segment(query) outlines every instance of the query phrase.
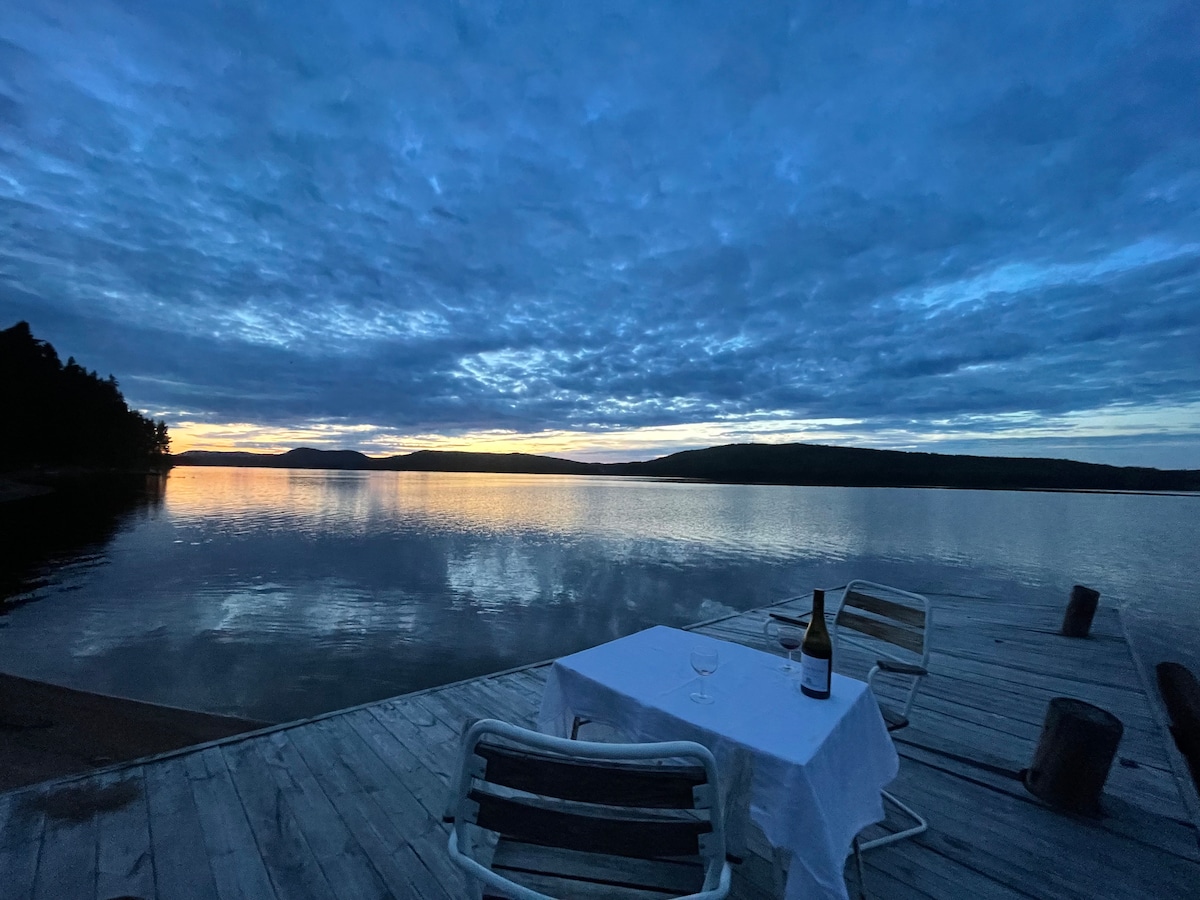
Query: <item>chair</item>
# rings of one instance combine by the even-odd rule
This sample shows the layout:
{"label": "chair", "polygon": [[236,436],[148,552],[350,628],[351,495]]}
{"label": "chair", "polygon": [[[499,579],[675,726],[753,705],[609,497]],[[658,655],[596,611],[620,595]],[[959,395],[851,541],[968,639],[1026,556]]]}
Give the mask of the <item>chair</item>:
{"label": "chair", "polygon": [[[866,679],[877,699],[889,734],[907,726],[920,684],[928,672],[930,649],[928,638],[932,628],[932,611],[928,598],[922,595],[863,580],[853,580],[847,584],[833,613],[834,626],[831,633],[835,662],[842,658],[838,648],[847,645],[875,657]],[[914,821],[914,826],[868,841],[856,842],[856,852],[868,850],[922,833],[929,827],[925,819],[889,792],[883,791],[882,798]],[[771,620],[806,628],[808,623],[799,618],[770,612]],[[886,688],[878,682],[886,679]]]}
{"label": "chair", "polygon": [[732,869],[726,859],[722,804],[714,758],[704,746],[693,742],[610,744],[557,738],[487,718],[468,725],[464,734],[447,817],[453,824],[448,845],[451,858],[482,885],[484,896],[536,900],[560,898],[683,898],[719,900],[728,894]]}

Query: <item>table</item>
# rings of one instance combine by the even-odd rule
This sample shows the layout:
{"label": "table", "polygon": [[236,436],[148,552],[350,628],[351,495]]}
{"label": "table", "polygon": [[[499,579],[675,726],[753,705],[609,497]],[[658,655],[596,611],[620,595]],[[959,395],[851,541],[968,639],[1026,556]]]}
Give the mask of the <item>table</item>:
{"label": "table", "polygon": [[[773,846],[792,854],[785,895],[788,900],[822,897],[848,899],[842,870],[854,836],[865,826],[884,818],[880,790],[898,774],[898,757],[871,690],[865,683],[834,674],[830,699],[813,701],[798,690],[798,673],[782,672],[783,658],[738,644],[661,625],[557,660],[548,675],[537,722],[541,731],[567,737],[575,716],[609,723],[637,741],[694,740],[710,748],[727,778],[736,754],[749,754],[749,816]],[[705,681],[714,702],[705,706],[690,699],[699,679],[689,663],[692,648],[712,645],[719,651],[719,669]]]}

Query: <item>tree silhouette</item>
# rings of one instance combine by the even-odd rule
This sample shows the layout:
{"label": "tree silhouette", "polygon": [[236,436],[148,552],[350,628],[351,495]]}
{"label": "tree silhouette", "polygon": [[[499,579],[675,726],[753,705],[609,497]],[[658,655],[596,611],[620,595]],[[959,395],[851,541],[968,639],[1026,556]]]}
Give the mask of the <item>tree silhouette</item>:
{"label": "tree silhouette", "polygon": [[128,407],[112,374],[105,379],[79,365],[72,356],[64,366],[50,343],[36,339],[26,321],[0,332],[0,419],[6,437],[0,443],[0,467],[11,468],[35,464],[58,464],[114,467],[161,465],[167,461],[170,441],[165,421],[155,422]]}

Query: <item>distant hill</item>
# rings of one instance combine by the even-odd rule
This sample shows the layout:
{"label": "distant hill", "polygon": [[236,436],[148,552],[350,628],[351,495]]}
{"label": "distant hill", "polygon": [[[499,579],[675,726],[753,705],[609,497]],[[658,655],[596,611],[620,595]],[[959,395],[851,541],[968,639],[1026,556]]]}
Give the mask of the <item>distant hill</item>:
{"label": "distant hill", "polygon": [[390,471],[422,471],[539,474],[603,474],[604,465],[521,453],[498,454],[451,451],[418,451],[411,454],[380,458],[369,457],[356,451],[330,451],[307,448],[299,448],[280,454],[213,451],[189,451],[174,456],[176,465],[190,465]]}
{"label": "distant hill", "polygon": [[1151,491],[1200,491],[1200,470],[1161,470],[1150,468],[1113,466],[1047,458],[989,457],[835,447],[795,443],[778,445],[738,444],[677,453],[648,462],[623,464],[627,474],[692,478],[718,482],[850,486],[940,487],[992,489],[1053,489]]}
{"label": "distant hill", "polygon": [[167,463],[169,438],[165,422],[155,422],[128,407],[112,374],[105,379],[69,358],[64,366],[52,344],[34,337],[27,322],[0,331],[0,421],[5,433],[0,445],[0,470],[13,470],[33,466],[67,466],[101,468],[136,468]]}
{"label": "distant hill", "polygon": [[374,460],[359,452],[347,450],[327,451],[308,448],[297,448],[280,455],[280,461],[283,466],[293,468],[309,468],[346,469],[350,470],[370,468]]}
{"label": "distant hill", "polygon": [[376,460],[356,451],[326,451],[309,448],[299,448],[280,454],[269,454],[235,451],[189,451],[174,455],[173,460],[176,465],[290,468],[323,469],[372,469]]}
{"label": "distant hill", "polygon": [[677,453],[649,461],[611,464],[587,463],[537,455],[428,451],[376,459],[354,451],[326,451],[304,448],[281,454],[267,454],[191,451],[175,456],[176,464],[405,471],[473,472],[668,477],[726,483],[893,487],[939,487],[993,489],[1159,491],[1200,491],[1200,470],[1169,470],[1112,466],[1053,459],[968,456],[834,447],[808,444],[737,444]]}
{"label": "distant hill", "polygon": [[454,451],[418,451],[408,455],[390,457],[378,461],[378,468],[401,471],[487,472],[521,474],[604,474],[605,466],[601,464],[578,462],[559,458],[520,453],[497,454]]}

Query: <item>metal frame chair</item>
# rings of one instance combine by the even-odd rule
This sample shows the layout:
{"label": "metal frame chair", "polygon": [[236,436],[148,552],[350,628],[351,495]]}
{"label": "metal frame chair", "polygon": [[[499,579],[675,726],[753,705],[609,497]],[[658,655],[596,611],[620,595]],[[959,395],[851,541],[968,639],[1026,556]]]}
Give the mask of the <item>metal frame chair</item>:
{"label": "metal frame chair", "polygon": [[552,900],[556,898],[644,896],[647,888],[681,900],[720,900],[728,895],[731,879],[716,762],[705,746],[689,741],[630,744],[595,743],[549,736],[487,718],[465,728],[446,818],[454,823],[447,843],[451,858],[488,891],[517,900]]}
{"label": "metal frame chair", "polygon": [[[880,709],[890,734],[907,726],[921,682],[927,676],[930,651],[929,635],[932,629],[932,609],[929,599],[923,595],[869,581],[856,579],[847,583],[833,612],[834,627],[830,630],[835,662],[839,657],[838,646],[843,642],[865,650],[878,657],[865,679],[878,699],[880,693],[875,690],[877,680],[883,677],[910,681],[903,702],[898,709],[879,700]],[[888,791],[882,791],[882,798],[914,821],[914,826],[868,841],[856,842],[855,852],[865,851],[917,835],[928,829],[928,823],[923,817]],[[807,627],[803,619],[770,612],[771,620]],[[850,637],[845,631],[852,631],[864,637]]]}

